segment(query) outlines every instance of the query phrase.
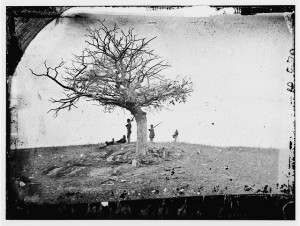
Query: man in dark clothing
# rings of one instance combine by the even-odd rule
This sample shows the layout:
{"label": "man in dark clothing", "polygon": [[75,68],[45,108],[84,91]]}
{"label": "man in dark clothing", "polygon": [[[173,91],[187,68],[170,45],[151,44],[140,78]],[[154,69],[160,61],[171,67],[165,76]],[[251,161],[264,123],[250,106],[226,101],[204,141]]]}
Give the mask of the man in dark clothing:
{"label": "man in dark clothing", "polygon": [[150,131],[149,137],[151,142],[153,142],[153,140],[155,136],[154,129],[153,125],[150,126],[152,127],[148,130]]}
{"label": "man in dark clothing", "polygon": [[174,134],[173,133],[174,142],[177,142],[178,133],[179,135],[177,128]]}
{"label": "man in dark clothing", "polygon": [[109,145],[113,145],[114,143],[114,139],[113,137],[111,142],[105,141],[105,142],[107,146]]}
{"label": "man in dark clothing", "polygon": [[131,129],[131,120],[129,119],[127,119],[127,125],[126,123],[127,131],[127,137],[128,143],[130,143]]}
{"label": "man in dark clothing", "polygon": [[123,137],[119,140],[115,142],[117,143],[126,143],[126,136],[124,134]]}

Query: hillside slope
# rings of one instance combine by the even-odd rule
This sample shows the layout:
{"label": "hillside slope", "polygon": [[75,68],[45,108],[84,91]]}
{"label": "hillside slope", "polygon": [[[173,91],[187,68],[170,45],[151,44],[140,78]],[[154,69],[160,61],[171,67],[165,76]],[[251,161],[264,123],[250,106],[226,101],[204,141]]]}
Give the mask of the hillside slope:
{"label": "hillside slope", "polygon": [[184,143],[149,143],[149,155],[143,159],[138,167],[133,167],[131,163],[134,156],[135,143],[130,144],[114,145],[105,147],[97,145],[40,148],[16,150],[13,162],[14,166],[14,177],[20,198],[27,202],[48,203],[74,203],[136,199],[202,195],[233,194],[281,193],[277,185],[278,168],[278,150],[246,147],[230,147],[224,148]]}

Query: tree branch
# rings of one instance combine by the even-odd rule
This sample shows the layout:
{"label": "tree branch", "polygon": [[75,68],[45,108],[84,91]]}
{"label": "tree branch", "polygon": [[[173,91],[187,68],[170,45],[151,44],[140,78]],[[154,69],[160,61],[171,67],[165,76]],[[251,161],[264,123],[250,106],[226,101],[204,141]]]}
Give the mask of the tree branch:
{"label": "tree branch", "polygon": [[85,40],[87,47],[82,51],[80,55],[74,55],[74,58],[65,69],[64,74],[59,71],[66,64],[62,60],[57,67],[50,67],[44,62],[45,72],[40,74],[34,72],[30,69],[31,73],[36,76],[42,77],[46,77],[64,89],[66,97],[56,100],[52,99],[51,101],[59,106],[49,110],[55,112],[55,117],[60,110],[73,108],[80,98],[84,98],[90,101],[95,101],[108,110],[112,110],[116,107],[131,109],[135,106],[138,107],[150,107],[159,108],[170,103],[181,102],[185,102],[186,98],[192,91],[192,84],[190,79],[182,79],[182,81],[173,81],[165,78],[161,73],[171,65],[156,55],[149,45],[156,37],[146,40],[146,38],[137,38],[131,27],[127,32],[122,31],[115,25],[111,28],[105,25],[105,21],[99,21],[101,26],[97,29],[88,29],[87,40]]}

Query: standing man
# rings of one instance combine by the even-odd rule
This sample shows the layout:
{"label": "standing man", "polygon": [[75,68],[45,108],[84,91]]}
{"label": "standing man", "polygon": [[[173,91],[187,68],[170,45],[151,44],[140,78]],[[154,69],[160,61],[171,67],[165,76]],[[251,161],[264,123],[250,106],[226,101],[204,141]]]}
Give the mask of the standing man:
{"label": "standing man", "polygon": [[131,120],[129,119],[127,119],[127,125],[126,123],[127,131],[127,137],[128,143],[130,143],[131,131]]}
{"label": "standing man", "polygon": [[153,142],[153,140],[155,136],[154,129],[153,125],[150,126],[152,127],[148,130],[150,131],[149,137],[151,142]]}
{"label": "standing man", "polygon": [[174,134],[173,133],[174,142],[177,142],[178,133],[179,135],[177,128]]}

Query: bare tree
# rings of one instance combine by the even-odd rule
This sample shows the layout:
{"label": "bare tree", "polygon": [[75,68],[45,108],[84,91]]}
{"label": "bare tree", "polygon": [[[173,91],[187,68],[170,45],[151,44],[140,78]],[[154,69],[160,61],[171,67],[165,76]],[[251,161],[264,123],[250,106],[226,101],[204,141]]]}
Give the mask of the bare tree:
{"label": "bare tree", "polygon": [[187,78],[183,78],[179,80],[169,80],[160,73],[170,66],[167,62],[163,60],[158,56],[149,48],[149,44],[155,37],[149,40],[142,38],[138,38],[133,32],[133,28],[125,32],[119,29],[115,24],[113,28],[109,28],[101,21],[101,25],[99,29],[89,29],[86,42],[88,45],[83,51],[81,55],[75,55],[72,61],[72,66],[66,67],[62,74],[60,70],[66,62],[62,62],[56,67],[51,67],[47,66],[46,61],[44,64],[46,71],[41,74],[30,71],[36,76],[42,76],[47,77],[64,89],[66,97],[57,100],[53,99],[51,101],[60,105],[50,110],[55,112],[55,117],[61,109],[72,109],[80,98],[85,98],[91,101],[96,101],[108,111],[112,111],[115,107],[126,108],[134,117],[137,124],[137,138],[136,155],[145,155],[147,144],[147,119],[145,110],[150,110],[154,108],[161,108],[169,104],[185,102],[187,97],[192,91],[192,82]]}

